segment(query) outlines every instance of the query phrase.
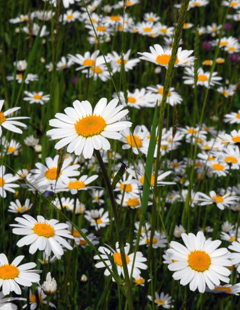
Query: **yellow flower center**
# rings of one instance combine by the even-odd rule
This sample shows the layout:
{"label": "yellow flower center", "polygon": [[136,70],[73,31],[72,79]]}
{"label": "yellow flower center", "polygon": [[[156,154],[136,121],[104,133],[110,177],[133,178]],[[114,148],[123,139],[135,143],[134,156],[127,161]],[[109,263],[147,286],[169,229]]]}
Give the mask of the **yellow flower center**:
{"label": "yellow flower center", "polygon": [[140,279],[135,279],[134,282],[138,285],[140,285],[144,283],[144,279],[142,278],[138,278]]}
{"label": "yellow flower center", "polygon": [[220,164],[216,163],[218,164],[213,164],[212,167],[214,170],[224,170],[224,166]]}
{"label": "yellow flower center", "polygon": [[[36,303],[37,303],[37,298],[35,294],[34,294],[32,295],[31,295],[29,299],[31,301],[29,302]],[[42,296],[40,295],[39,294],[38,299],[41,303],[43,300]]]}
{"label": "yellow flower center", "polygon": [[183,26],[183,28],[188,28],[189,24],[188,23],[184,23]]}
{"label": "yellow flower center", "polygon": [[3,187],[5,183],[4,179],[0,177],[0,187]]}
{"label": "yellow flower center", "polygon": [[232,237],[230,237],[230,241],[233,242],[233,241],[237,241],[236,238]]}
{"label": "yellow flower center", "polygon": [[118,16],[110,16],[110,19],[113,21],[119,21],[120,19],[120,17]]}
{"label": "yellow flower center", "polygon": [[211,60],[205,60],[203,64],[207,66],[211,66],[212,62]]}
{"label": "yellow flower center", "polygon": [[71,232],[73,236],[73,237],[80,238],[81,236],[81,235],[78,230],[74,229],[72,233],[72,231],[71,229],[70,232]]}
{"label": "yellow flower center", "polygon": [[95,65],[95,61],[91,59],[86,59],[83,61],[83,65],[86,66],[94,66]]}
{"label": "yellow flower center", "polygon": [[125,192],[131,192],[132,190],[132,185],[130,184],[120,184],[121,191],[122,190],[126,189],[125,190]]}
{"label": "yellow flower center", "polygon": [[190,128],[188,129],[188,133],[193,134],[197,134],[197,130]]}
{"label": "yellow flower center", "polygon": [[202,167],[202,164],[198,162],[195,162],[195,166],[198,167]]}
{"label": "yellow flower center", "polygon": [[132,5],[132,1],[127,1],[126,5],[127,3],[127,7],[128,6]]}
{"label": "yellow flower center", "polygon": [[209,267],[211,264],[211,259],[209,255],[205,251],[199,250],[193,250],[188,256],[188,263],[190,267],[194,270],[198,272],[203,272],[209,269]]}
{"label": "yellow flower center", "polygon": [[228,41],[221,41],[220,44],[220,46],[224,46],[228,45]]}
{"label": "yellow flower center", "polygon": [[33,97],[33,98],[39,100],[37,99],[42,99],[42,96],[38,94],[35,94]]}
{"label": "yellow flower center", "polygon": [[233,164],[238,162],[236,158],[231,156],[229,156],[225,158],[225,162]]}
{"label": "yellow flower center", "polygon": [[224,63],[224,59],[218,59],[215,61],[219,64],[220,64]]}
{"label": "yellow flower center", "polygon": [[17,276],[18,278],[19,273],[19,269],[13,265],[9,264],[6,264],[0,267],[0,279],[4,280],[15,279]]}
{"label": "yellow flower center", "polygon": [[122,31],[123,30],[123,26],[121,25],[118,26],[118,31]]}
{"label": "yellow flower center", "polygon": [[239,112],[236,116],[236,118],[240,119],[240,114]]}
{"label": "yellow flower center", "polygon": [[98,25],[96,29],[98,30],[96,31],[105,32],[106,30],[106,28],[104,26]]}
{"label": "yellow flower center", "polygon": [[[167,54],[161,54],[163,55],[158,55],[156,59],[156,62],[160,64],[161,65],[168,65],[171,57],[171,55]],[[179,60],[178,57],[175,62],[175,64],[178,64]]]}
{"label": "yellow flower center", "polygon": [[154,18],[153,17],[149,17],[148,19],[150,22],[154,21]]}
{"label": "yellow flower center", "polygon": [[208,80],[207,76],[205,75],[198,75],[198,81],[204,82]]}
{"label": "yellow flower center", "polygon": [[73,15],[71,14],[67,16],[67,20],[71,20],[73,17]]}
{"label": "yellow flower center", "polygon": [[26,17],[22,17],[21,16],[20,21],[27,21],[28,19],[27,15]]}
{"label": "yellow flower center", "polygon": [[[122,60],[120,59],[119,58],[116,62],[120,65],[121,65]],[[124,64],[128,63],[127,62],[126,58],[125,60],[124,58]]]}
{"label": "yellow flower center", "polygon": [[104,71],[98,66],[94,67],[89,68],[93,71],[93,72],[97,74],[100,74]]}
{"label": "yellow flower center", "polygon": [[126,140],[128,144],[132,147],[136,147],[140,148],[142,146],[142,142],[141,138],[137,137],[139,136],[134,135],[130,135],[126,137]]}
{"label": "yellow flower center", "polygon": [[85,240],[81,239],[79,245],[82,246],[87,244],[87,242]]}
{"label": "yellow flower center", "polygon": [[238,143],[240,142],[240,136],[235,136],[237,137],[232,137],[233,142]]}
{"label": "yellow flower center", "polygon": [[160,299],[155,301],[157,302],[156,303],[159,305],[164,305],[165,303],[166,302]]}
{"label": "yellow flower center", "polygon": [[199,2],[194,2],[193,5],[196,6],[200,7],[201,5],[201,3]]}
{"label": "yellow flower center", "polygon": [[[152,244],[156,244],[157,243],[157,239],[155,238],[152,239]],[[148,244],[150,244],[150,238],[146,238],[148,239],[145,239],[145,243]]]}
{"label": "yellow flower center", "polygon": [[39,236],[42,236],[48,238],[53,237],[55,234],[54,228],[50,225],[46,223],[43,223],[39,222],[41,223],[36,223],[33,228],[33,232]]}
{"label": "yellow flower center", "polygon": [[126,202],[126,204],[130,207],[135,207],[139,205],[140,203],[139,199],[137,198],[129,198]]}
{"label": "yellow flower center", "polygon": [[16,76],[20,79],[24,78],[23,77],[23,76],[24,75],[20,74]]}
{"label": "yellow flower center", "polygon": [[[116,251],[113,255],[114,261],[117,265],[122,267],[123,266],[122,261],[121,254],[117,252]],[[127,265],[130,261],[129,256],[125,254],[126,261]]]}
{"label": "yellow flower center", "polygon": [[[162,95],[163,97],[164,88],[159,88],[158,91],[158,93]],[[171,96],[171,92],[169,91],[167,95],[168,97]]]}
{"label": "yellow flower center", "polygon": [[128,103],[133,103],[131,104],[136,103],[136,99],[133,97],[128,97]]}
{"label": "yellow flower center", "polygon": [[95,220],[94,219],[95,223],[100,224],[102,223],[102,220],[100,218]]}
{"label": "yellow flower center", "polygon": [[6,119],[6,118],[3,112],[1,110],[0,113],[0,125],[7,120]]}
{"label": "yellow flower center", "polygon": [[223,196],[217,195],[219,196],[214,196],[212,197],[212,201],[217,204],[220,203],[221,203],[225,200],[221,197]]}
{"label": "yellow flower center", "polygon": [[147,33],[152,31],[152,28],[151,27],[147,27],[142,30]]}
{"label": "yellow flower center", "polygon": [[159,30],[161,31],[160,32],[164,33],[165,35],[167,33],[167,29],[163,28]]}
{"label": "yellow flower center", "polygon": [[[150,182],[151,186],[153,186],[155,182],[155,173],[153,173],[151,177],[151,181]],[[140,181],[143,185],[144,183],[144,175],[140,178]]]}
{"label": "yellow flower center", "polygon": [[99,197],[97,196],[96,195],[93,199],[97,201],[99,201]]}
{"label": "yellow flower center", "polygon": [[221,94],[225,96],[229,95],[229,92],[227,91],[223,91]]}
{"label": "yellow flower center", "polygon": [[8,147],[7,153],[8,151],[8,153],[12,153],[16,150],[15,149],[14,147]]}
{"label": "yellow flower center", "polygon": [[237,6],[238,4],[238,2],[231,1],[233,2],[230,3],[230,6],[234,7],[232,6]]}
{"label": "yellow flower center", "polygon": [[79,190],[77,189],[85,188],[86,186],[84,182],[83,181],[79,181],[77,180],[75,181],[70,181],[68,185],[69,190],[70,189],[74,189]]}
{"label": "yellow flower center", "polygon": [[19,207],[17,208],[17,212],[21,212],[24,208],[24,206]]}
{"label": "yellow flower center", "polygon": [[[45,173],[45,177],[49,180],[56,180],[57,176],[57,168],[53,167],[55,168],[52,168],[48,169]],[[59,176],[62,174],[61,170]]]}
{"label": "yellow flower center", "polygon": [[77,134],[86,138],[89,137],[93,137],[91,136],[99,135],[102,131],[103,133],[105,126],[106,128],[106,123],[103,117],[95,115],[88,115],[80,119],[74,124]]}
{"label": "yellow flower center", "polygon": [[173,162],[172,165],[174,167],[179,167],[179,163],[177,163]]}
{"label": "yellow flower center", "polygon": [[216,287],[213,289],[216,289],[222,291],[224,293],[230,293],[231,291],[231,287]]}
{"label": "yellow flower center", "polygon": [[234,47],[229,47],[228,50],[231,51],[235,51],[236,48]]}
{"label": "yellow flower center", "polygon": [[161,149],[163,150],[167,150],[168,148],[168,146],[166,145],[161,145]]}

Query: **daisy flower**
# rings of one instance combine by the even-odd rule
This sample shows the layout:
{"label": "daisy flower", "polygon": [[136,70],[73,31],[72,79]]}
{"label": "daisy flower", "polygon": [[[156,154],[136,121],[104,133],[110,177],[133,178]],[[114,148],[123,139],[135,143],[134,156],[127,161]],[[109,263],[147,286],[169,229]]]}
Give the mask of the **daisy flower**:
{"label": "daisy flower", "polygon": [[[173,106],[177,104],[181,104],[182,100],[183,100],[181,96],[171,87],[168,92],[167,97],[167,103]],[[147,89],[148,90],[154,93],[155,97],[155,103],[157,99],[160,105],[162,101],[164,89],[162,85],[159,84],[155,86],[148,86]]]}
{"label": "daisy flower", "polygon": [[240,130],[236,131],[238,130],[232,130],[230,134],[226,134],[226,133],[222,135],[220,135],[218,136],[224,140],[224,142],[227,142],[232,144],[236,144],[240,143]]}
{"label": "daisy flower", "polygon": [[231,8],[235,9],[239,9],[240,7],[240,1],[238,0],[232,0],[234,1],[230,0],[225,0],[227,1],[222,1],[221,5],[222,4],[224,6],[229,6]]}
{"label": "daisy flower", "polygon": [[[19,265],[24,258],[24,255],[18,256],[10,264],[5,254],[1,252],[0,257],[0,286],[2,290],[3,295],[8,295],[11,291],[19,295],[22,293],[19,284],[25,287],[31,287],[33,283],[39,283],[41,277],[37,274],[41,271],[31,269],[36,267],[36,263],[31,262],[23,264],[24,265]],[[1,307],[1,302],[0,305]]]}
{"label": "daisy flower", "polygon": [[67,182],[63,181],[61,185],[61,181],[56,187],[56,191],[65,191],[69,190],[70,191],[72,195],[74,195],[78,193],[78,191],[85,190],[87,190],[94,187],[92,186],[88,186],[88,184],[89,184],[98,178],[98,175],[93,175],[89,177],[86,175],[84,175],[79,178],[79,179],[74,178],[70,178]]}
{"label": "daisy flower", "polygon": [[[74,240],[74,246],[77,247],[86,248],[86,246],[90,246],[89,245],[82,236],[78,230],[74,228],[70,222],[67,222],[68,226],[69,224],[69,229],[72,236],[73,234]],[[92,233],[87,235],[88,230],[83,228],[80,230],[86,235],[88,240],[93,244],[95,245],[99,243],[98,238]]]}
{"label": "daisy flower", "polygon": [[53,204],[57,207],[57,208],[61,210],[65,209],[67,211],[73,211],[74,209],[74,199],[69,198],[61,197],[60,201],[59,198],[55,198],[54,202],[53,200],[52,203]]}
{"label": "daisy flower", "polygon": [[[173,305],[170,304],[173,302],[172,297],[168,294],[164,294],[162,291],[159,295],[156,291],[155,293],[155,299],[154,301],[157,305],[157,307],[163,306],[161,307],[166,308],[173,308]],[[152,296],[148,295],[148,299],[152,301]]]}
{"label": "daisy flower", "polygon": [[176,225],[174,229],[174,230],[173,234],[175,238],[181,238],[182,233],[185,233],[186,231],[182,225]]}
{"label": "daisy flower", "polygon": [[73,63],[71,59],[67,60],[66,57],[62,56],[60,60],[57,64],[57,70],[60,71],[58,70],[63,70],[67,69],[71,67]]}
{"label": "daisy flower", "polygon": [[121,136],[118,132],[126,128],[131,126],[131,122],[125,121],[120,121],[128,112],[128,110],[122,110],[124,105],[117,106],[118,100],[114,99],[107,104],[107,98],[103,98],[98,101],[93,111],[90,102],[86,101],[81,102],[76,99],[73,103],[73,108],[68,107],[64,110],[66,114],[58,113],[56,115],[56,119],[50,120],[49,125],[56,128],[48,131],[46,135],[51,136],[52,140],[59,139],[61,140],[54,146],[57,150],[67,145],[67,152],[71,153],[75,152],[76,156],[82,153],[84,158],[91,158],[93,154],[94,149],[98,150],[102,149],[106,150],[110,150],[110,142],[105,138],[116,139],[120,140]]}
{"label": "daisy flower", "polygon": [[61,16],[60,17],[60,21],[64,22],[62,23],[64,24],[76,21],[76,20],[80,20],[81,15],[79,11],[74,11],[70,9],[71,10],[67,10],[66,13]]}
{"label": "daisy flower", "polygon": [[[159,22],[155,24],[155,26],[157,30],[158,33],[162,36],[166,36],[165,39],[167,36],[171,41],[171,49],[173,45],[173,43],[172,39],[170,39],[173,36],[174,32],[174,27],[169,27],[160,23],[161,22]],[[170,45],[168,43],[168,45],[170,49]],[[164,39],[165,43],[167,42]]]}
{"label": "daisy flower", "polygon": [[209,1],[207,0],[190,0],[189,5],[191,8],[200,7],[207,6],[205,5],[209,4]]}
{"label": "daisy flower", "polygon": [[0,100],[0,138],[2,135],[2,127],[10,131],[17,133],[22,134],[22,130],[15,126],[19,126],[25,128],[27,128],[28,127],[24,124],[18,121],[18,120],[23,119],[29,119],[29,117],[7,117],[16,111],[20,109],[20,107],[11,108],[4,112],[3,113],[2,109],[4,102],[4,100]]}
{"label": "daisy flower", "polygon": [[206,288],[206,292],[212,293],[215,294],[227,294],[239,296],[240,290],[240,283],[238,283],[234,285],[228,284],[226,284],[222,286],[217,286],[212,290]]}
{"label": "daisy flower", "polygon": [[143,141],[149,134],[149,133],[145,126],[143,126],[137,125],[134,130],[132,134],[129,128],[128,128],[122,131],[121,130],[122,138],[119,140],[124,143],[126,143],[122,145],[122,149],[126,150],[131,148],[134,154],[138,155],[140,150],[140,152],[145,152],[141,149],[145,146],[143,146]]}
{"label": "daisy flower", "polygon": [[152,12],[148,13],[144,13],[144,16],[143,17],[146,22],[158,22],[160,19],[159,15],[158,17],[156,13]]}
{"label": "daisy flower", "polygon": [[49,157],[45,158],[46,165],[45,165],[41,163],[36,163],[36,165],[37,169],[32,169],[30,172],[34,174],[32,176],[39,186],[44,185],[56,185],[56,181],[64,182],[68,182],[70,177],[77,176],[81,173],[80,172],[76,170],[81,166],[77,164],[73,165],[72,164],[72,159],[71,157],[65,158],[60,169],[58,179],[57,179],[57,175],[59,163],[59,155],[56,155],[53,159]]}
{"label": "daisy flower", "polygon": [[238,265],[237,270],[239,274],[240,272],[240,243],[236,241],[233,241],[231,245],[228,248],[236,253],[231,253],[231,260],[233,265]]}
{"label": "daisy flower", "polygon": [[27,67],[27,63],[26,60],[19,60],[13,63],[17,70],[18,71],[23,72],[25,71]]}
{"label": "daisy flower", "polygon": [[198,197],[197,199],[199,203],[199,205],[206,205],[215,204],[220,210],[224,210],[224,208],[228,208],[230,204],[234,204],[240,199],[236,196],[230,196],[228,192],[224,195],[215,194],[217,193],[214,191],[210,191],[209,196],[203,193],[199,192],[197,193]]}
{"label": "daisy flower", "polygon": [[31,209],[33,204],[29,202],[31,201],[29,200],[31,199],[27,198],[24,203],[25,204],[21,204],[21,203],[18,199],[14,202],[10,202],[10,207],[9,205],[8,211],[14,213],[24,213]]}
{"label": "daisy flower", "polygon": [[[160,233],[156,231],[155,232],[153,236],[152,243],[152,248],[156,249],[157,248],[163,248],[167,246],[167,241],[166,236],[164,232],[162,233]],[[148,234],[141,234],[139,242],[139,245],[145,245],[150,246],[151,234],[151,232],[146,233]],[[135,240],[134,240],[135,242],[137,241]]]}
{"label": "daisy flower", "polygon": [[[121,71],[121,65],[122,59],[121,55],[120,55],[114,51],[113,50],[112,54],[108,54],[109,59],[111,59],[112,73],[119,72]],[[129,55],[130,57],[131,50],[128,50],[127,53],[123,53],[124,69],[126,72],[133,69],[137,64],[140,60],[138,58],[129,60]]]}
{"label": "daisy flower", "polygon": [[19,177],[17,176],[12,176],[14,175],[10,174],[11,173],[5,174],[6,167],[2,165],[1,167],[0,165],[0,196],[4,198],[6,198],[7,195],[6,191],[13,192],[11,193],[15,193],[15,191],[13,188],[19,187],[19,185],[14,183],[11,183],[19,179]]}
{"label": "daisy flower", "polygon": [[[221,84],[218,81],[222,80],[222,77],[218,77],[217,74],[218,74],[217,72],[213,72],[210,80],[210,72],[204,72],[202,68],[199,68],[197,72],[197,85],[199,85],[204,86],[208,88],[217,84]],[[193,85],[194,88],[194,71],[193,67],[189,68],[186,68],[185,70],[186,76],[183,76],[184,82],[184,84]]]}
{"label": "daisy flower", "polygon": [[[16,79],[16,80],[18,83],[22,83],[23,81],[23,74],[21,73],[16,75],[7,76],[7,80],[10,81],[12,81]],[[25,77],[24,83],[29,84],[30,81],[38,81],[38,75],[29,73],[28,75],[27,73],[26,79]]]}
{"label": "daisy flower", "polygon": [[216,174],[218,176],[226,176],[229,172],[229,165],[224,162],[215,160],[212,160],[207,162],[207,166],[212,170],[209,172]]}
{"label": "daisy flower", "polygon": [[116,198],[116,203],[122,206],[123,207],[127,207],[131,209],[136,209],[141,207],[141,203],[140,196],[137,194],[133,193],[129,194],[130,193],[125,193],[123,197],[123,194],[118,195],[117,200]]}
{"label": "daisy flower", "polygon": [[84,217],[89,221],[91,226],[94,226],[96,230],[98,230],[103,227],[105,227],[110,224],[109,214],[107,210],[104,214],[104,208],[100,208],[97,212],[91,212],[96,210],[89,211],[85,211],[85,213]]}
{"label": "daisy flower", "polygon": [[217,153],[216,154],[220,160],[228,164],[230,169],[237,170],[240,168],[240,152],[238,146],[233,145],[229,145],[225,148],[224,148],[222,152],[221,151]]}
{"label": "daisy flower", "polygon": [[[140,59],[146,60],[154,63],[155,64],[163,66],[167,69],[172,53],[172,49],[169,49],[164,51],[162,47],[158,44],[155,44],[154,47],[150,47],[150,49],[151,53],[143,52],[145,53],[137,53],[141,55]],[[177,57],[175,62],[174,67],[183,66],[187,65],[186,64],[194,59],[193,56],[189,57],[193,52],[193,50],[187,51],[189,50],[184,50],[183,51],[181,47],[179,47],[177,53]]]}
{"label": "daisy flower", "polygon": [[231,124],[240,124],[240,110],[238,110],[237,114],[236,112],[232,112],[229,114],[224,115],[224,120],[225,122],[229,122]]}
{"label": "daisy flower", "polygon": [[24,140],[24,142],[27,146],[32,147],[34,147],[38,144],[39,140],[38,138],[34,138],[34,137],[32,134],[31,136],[27,136]]}
{"label": "daisy flower", "polygon": [[[54,308],[56,308],[54,304],[45,300],[44,299],[48,296],[43,292],[42,287],[37,287],[37,289],[35,293],[34,292],[33,294],[31,289],[29,290],[29,294],[30,310],[34,310],[38,308],[40,303],[41,306],[41,304],[46,305],[42,307],[47,307],[47,304],[48,305]],[[22,309],[23,309],[27,308],[28,304],[28,303],[24,305],[23,305]]]}
{"label": "daisy flower", "polygon": [[[34,23],[33,23],[31,27],[31,32],[31,36],[37,37],[39,33],[39,37],[43,37],[48,35],[50,33],[47,30],[47,26],[45,25],[44,24],[41,28],[38,24]],[[21,30],[27,34],[29,34],[30,36],[30,32],[29,28],[30,29],[29,25],[26,26],[21,29]]]}
{"label": "daisy flower", "polygon": [[58,259],[64,254],[63,247],[66,247],[67,249],[72,250],[72,248],[69,244],[64,238],[73,238],[69,233],[67,224],[59,223],[59,221],[54,219],[46,220],[42,215],[38,215],[36,221],[31,215],[23,215],[23,217],[18,217],[14,219],[19,223],[10,225],[15,228],[13,228],[13,233],[17,235],[25,235],[17,242],[17,246],[21,247],[25,245],[30,245],[29,252],[30,254],[34,254],[37,250],[44,251],[48,257],[50,256],[52,251]]}
{"label": "daisy flower", "polygon": [[[127,103],[123,92],[119,92],[119,96],[122,103],[130,107],[135,107],[133,108],[139,109],[142,107],[146,107],[150,106],[149,103],[149,94],[144,87],[140,89],[136,89],[132,92],[131,93],[128,89],[127,92]],[[116,98],[118,97],[116,93],[115,94],[114,92],[113,97]],[[152,104],[152,99],[151,102]],[[156,105],[156,100],[155,103]]]}
{"label": "daisy flower", "polygon": [[92,202],[95,203],[100,204],[104,204],[104,199],[101,199],[101,198],[104,194],[104,190],[97,190],[93,189],[91,193],[92,198]]}
{"label": "daisy flower", "polygon": [[98,56],[100,51],[98,50],[97,50],[91,55],[88,51],[83,54],[85,55],[76,54],[76,56],[69,54],[68,55],[69,58],[72,62],[73,63],[80,65],[80,67],[76,68],[77,71],[80,70],[90,67],[94,66],[96,64],[96,60]]}
{"label": "daisy flower", "polygon": [[[141,269],[146,270],[147,266],[144,262],[148,261],[147,260],[140,251],[136,251],[135,261],[134,258],[134,253],[130,254],[129,253],[130,248],[130,244],[126,242],[126,246],[124,248],[125,255],[127,266],[127,268],[129,276],[130,276],[132,272],[132,276],[134,279],[139,277],[141,273]],[[117,272],[119,276],[124,275],[122,260],[118,242],[116,242],[115,246],[116,250],[115,250],[109,246],[101,247],[97,250],[100,252],[102,258],[112,271],[112,262],[110,261],[110,257],[112,257],[117,269]],[[97,268],[101,268],[105,267],[105,264],[101,261],[95,264],[96,269]],[[105,276],[111,275],[108,269],[106,269],[104,273]],[[99,255],[95,255],[93,259],[98,260],[100,259]]]}
{"label": "daisy flower", "polygon": [[46,281],[44,281],[41,287],[42,291],[47,295],[52,295],[56,293],[57,289],[57,284],[56,280],[52,277],[51,278],[51,274],[52,273],[48,272],[46,277]]}
{"label": "daisy flower", "polygon": [[144,22],[144,21],[137,24],[136,27],[138,33],[144,36],[156,37],[156,36],[160,35],[157,28],[153,23],[154,22]]}
{"label": "daisy flower", "polygon": [[221,243],[220,239],[213,241],[209,239],[207,241],[201,230],[196,236],[191,233],[187,234],[183,233],[182,238],[186,246],[184,246],[177,242],[171,240],[170,249],[167,250],[174,262],[168,265],[168,270],[174,271],[173,278],[176,280],[180,280],[180,284],[184,286],[188,284],[191,291],[195,291],[197,288],[200,293],[204,293],[206,290],[206,286],[213,290],[215,287],[220,285],[220,280],[228,284],[230,280],[229,276],[231,272],[227,267],[232,265],[232,264],[229,258],[230,254],[226,248],[217,249]]}
{"label": "daisy flower", "polygon": [[4,148],[3,153],[4,154],[10,155],[11,154],[18,155],[18,150],[20,149],[21,145],[20,143],[13,139],[12,138],[10,142],[4,139],[4,136],[2,139],[2,144]]}
{"label": "daisy flower", "polygon": [[50,95],[43,95],[43,92],[31,92],[33,93],[26,91],[24,91],[24,94],[27,96],[23,98],[24,99],[22,100],[29,101],[30,104],[36,103],[40,103],[42,105],[46,102],[48,102],[50,98]]}

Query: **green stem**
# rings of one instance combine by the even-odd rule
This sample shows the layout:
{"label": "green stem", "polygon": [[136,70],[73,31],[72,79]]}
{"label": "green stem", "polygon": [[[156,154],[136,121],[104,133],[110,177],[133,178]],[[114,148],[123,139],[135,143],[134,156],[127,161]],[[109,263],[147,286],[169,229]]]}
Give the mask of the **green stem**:
{"label": "green stem", "polygon": [[133,306],[132,289],[129,277],[127,266],[125,253],[124,248],[124,243],[122,239],[119,235],[120,229],[119,217],[118,216],[117,208],[113,191],[107,172],[106,168],[103,162],[100,152],[97,150],[95,150],[95,153],[102,171],[103,177],[106,183],[110,200],[115,221],[116,233],[117,240],[119,240],[119,245],[122,261],[126,286],[126,295],[128,303],[129,309],[132,310],[134,309]]}

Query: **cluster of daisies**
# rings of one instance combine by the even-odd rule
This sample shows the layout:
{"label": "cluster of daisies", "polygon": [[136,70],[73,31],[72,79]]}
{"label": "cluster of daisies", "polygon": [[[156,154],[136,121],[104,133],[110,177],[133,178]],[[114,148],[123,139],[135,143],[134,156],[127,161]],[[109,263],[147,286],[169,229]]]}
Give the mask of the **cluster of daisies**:
{"label": "cluster of daisies", "polygon": [[[234,271],[240,272],[240,231],[235,212],[240,211],[240,183],[235,182],[240,165],[240,130],[217,130],[209,125],[219,119],[215,116],[201,125],[163,127],[159,142],[159,127],[156,128],[156,142],[153,156],[155,160],[160,149],[161,165],[157,172],[153,164],[150,181],[150,190],[158,186],[158,197],[151,194],[148,201],[148,211],[156,201],[158,205],[158,218],[166,215],[177,207],[182,210],[185,205],[191,206],[189,214],[193,215],[205,210],[205,221],[200,223],[195,234],[186,232],[188,228],[182,226],[180,218],[170,228],[156,229],[149,219],[140,223],[143,187],[145,183],[145,163],[149,150],[152,129],[148,123],[133,125],[131,121],[131,108],[141,109],[152,108],[162,103],[164,90],[164,80],[157,84],[114,93],[110,101],[104,97],[91,103],[87,100],[69,100],[63,114],[62,107],[53,119],[47,119],[50,129],[44,134],[59,155],[43,157],[41,141],[37,136],[26,134],[30,117],[21,116],[20,107],[4,108],[4,100],[0,100],[0,148],[2,162],[0,166],[0,195],[7,205],[8,217],[18,215],[10,223],[11,234],[18,236],[16,246],[33,255],[42,253],[41,265],[53,264],[70,251],[80,251],[94,245],[98,252],[91,256],[95,268],[104,269],[104,275],[116,280],[116,274],[123,279],[125,274],[119,242],[115,240],[104,244],[102,234],[111,230],[115,223],[112,212],[109,208],[107,191],[103,182],[101,168],[97,161],[99,156],[108,169],[118,213],[121,221],[132,218],[132,243],[126,242],[123,250],[129,278],[134,285],[142,287],[150,281],[155,281],[154,275],[149,275],[147,259],[150,247],[161,254],[161,259],[169,274],[183,286],[189,285],[191,291],[239,295],[240,283],[233,282]],[[14,32],[24,34],[30,39],[39,36],[45,45],[51,42],[51,20],[59,23],[63,29],[78,23],[94,48],[90,51],[79,50],[75,55],[69,50],[67,56],[61,56],[56,62],[45,65],[50,74],[58,70],[65,77],[71,72],[79,71],[87,78],[108,83],[112,75],[136,70],[139,64],[156,66],[155,73],[166,72],[171,58],[175,25],[168,26],[161,23],[161,17],[155,12],[144,13],[142,22],[130,15],[132,6],[140,4],[139,0],[121,1],[113,5],[102,5],[102,0],[95,0],[83,7],[81,0],[45,0],[42,4],[48,10],[36,11],[10,19],[9,23],[20,26]],[[214,23],[203,27],[198,27],[198,32],[201,39],[206,35],[205,49],[219,47],[220,57],[216,59],[216,72],[199,67],[196,74],[194,67],[196,59],[192,49],[178,48],[174,68],[182,77],[183,83],[193,91],[196,87],[201,91],[207,88],[220,94],[224,100],[235,96],[238,90],[238,80],[224,81],[219,72],[227,59],[240,52],[240,44],[238,38],[228,35],[227,26],[220,40],[215,39],[223,27]],[[45,282],[35,262],[21,263],[25,255],[16,256],[11,263],[5,253],[0,253],[0,308],[18,309],[15,303],[24,302],[23,308],[28,307],[29,301],[33,310],[41,303],[56,307],[45,298],[56,293],[57,283],[48,272]],[[14,60],[14,74],[5,77],[17,87],[23,85],[22,100],[31,104],[40,104],[40,108],[50,103],[50,96],[41,90],[28,88],[37,85],[41,78],[39,74],[27,73],[27,60]],[[102,56],[98,43],[107,44],[122,31],[133,35],[140,35],[142,40],[162,40],[163,44],[151,44],[148,51],[140,50],[132,57],[132,50],[108,52]],[[22,152],[23,148],[35,150],[35,166],[19,168],[14,174],[7,163]],[[188,10],[189,21],[183,25],[183,37],[194,25],[190,22],[196,15],[194,11],[210,5],[210,0],[190,0]],[[164,308],[174,308],[174,300],[169,294],[152,292],[147,299]],[[176,84],[167,93],[167,104],[173,107],[184,102],[184,95]],[[235,22],[240,21],[240,0],[220,2],[222,6],[230,7],[228,18]],[[217,213],[221,219],[220,241],[215,239],[216,233],[207,217],[208,212]],[[226,125],[240,124],[240,110],[224,113],[223,118]],[[24,135],[24,145],[16,140],[7,138],[9,133]],[[57,209],[70,220],[63,222],[52,215],[57,214]],[[186,150],[196,148],[196,159],[187,157]],[[211,67],[213,59],[205,59],[201,65]],[[39,195],[46,200],[47,208],[39,203]],[[133,160],[127,161],[123,154],[127,150]],[[27,297],[20,287],[31,288]],[[203,184],[206,179],[212,183],[210,187]],[[7,296],[13,292],[20,297]],[[63,10],[57,15],[59,4]],[[43,56],[40,60],[44,65],[46,61]],[[219,248],[222,241],[227,246]],[[81,281],[87,281],[84,274]],[[222,221],[224,215],[228,220]]]}

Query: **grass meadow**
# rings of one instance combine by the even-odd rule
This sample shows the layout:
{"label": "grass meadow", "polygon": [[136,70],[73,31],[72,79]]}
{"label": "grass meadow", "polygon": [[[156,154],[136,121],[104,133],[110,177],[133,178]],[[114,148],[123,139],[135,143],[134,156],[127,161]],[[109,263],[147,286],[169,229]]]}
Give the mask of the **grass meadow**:
{"label": "grass meadow", "polygon": [[239,179],[240,157],[240,22],[240,1],[205,0],[159,1],[136,0],[124,1],[88,0],[9,0],[1,1],[0,46],[0,221],[1,238],[0,247],[0,309],[147,310],[161,308],[205,310],[210,309],[237,310],[239,303],[240,283],[240,186]]}

